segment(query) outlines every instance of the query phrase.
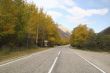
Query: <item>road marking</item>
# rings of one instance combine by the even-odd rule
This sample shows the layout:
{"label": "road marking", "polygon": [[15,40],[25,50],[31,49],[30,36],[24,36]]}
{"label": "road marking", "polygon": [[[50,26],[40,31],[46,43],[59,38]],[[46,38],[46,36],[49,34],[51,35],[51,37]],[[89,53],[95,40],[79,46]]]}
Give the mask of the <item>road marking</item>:
{"label": "road marking", "polygon": [[55,58],[53,63],[51,67],[48,72],[48,73],[52,73],[52,71],[58,59],[61,52],[62,51],[59,51],[57,57]]}
{"label": "road marking", "polygon": [[74,52],[75,54],[79,56],[79,57],[83,59],[91,65],[103,73],[107,73],[106,72],[94,64],[83,57]]}
{"label": "road marking", "polygon": [[60,55],[61,51],[59,51],[58,56]]}
{"label": "road marking", "polygon": [[16,62],[21,60],[29,58],[35,55],[37,55],[48,51],[50,50],[46,50],[44,51],[43,51],[31,54],[31,55],[21,57],[21,58],[8,62],[0,65],[0,67],[3,66]]}

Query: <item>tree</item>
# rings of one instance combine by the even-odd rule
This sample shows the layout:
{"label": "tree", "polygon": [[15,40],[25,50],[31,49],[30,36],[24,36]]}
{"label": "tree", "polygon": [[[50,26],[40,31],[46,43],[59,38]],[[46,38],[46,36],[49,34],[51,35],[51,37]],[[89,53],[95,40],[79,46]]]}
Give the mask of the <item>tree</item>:
{"label": "tree", "polygon": [[35,4],[28,3],[24,0],[0,0],[0,47],[5,46],[3,45],[8,46],[20,47],[24,46],[23,47],[27,46],[28,47],[34,45],[36,45],[36,40],[38,41],[37,43],[39,46],[43,46],[44,44],[44,40],[48,40],[50,44],[51,43],[55,43],[54,44],[58,43],[58,42],[60,39],[59,33],[58,33],[56,24],[55,23],[51,17],[52,16],[47,15],[43,10],[43,9],[38,8]]}
{"label": "tree", "polygon": [[74,46],[78,47],[82,47],[87,43],[90,38],[91,40],[91,38],[94,33],[94,31],[93,30],[88,28],[86,25],[81,25],[81,24],[73,30],[70,40],[71,45]]}
{"label": "tree", "polygon": [[11,44],[12,40],[10,40],[14,37],[12,35],[16,34],[15,33],[15,29],[14,31],[15,25],[16,17],[14,17],[14,11],[15,13],[14,4],[12,0],[0,0],[0,35],[1,39],[0,43],[2,43],[0,45],[5,45],[3,44],[8,45],[6,44],[10,42]]}

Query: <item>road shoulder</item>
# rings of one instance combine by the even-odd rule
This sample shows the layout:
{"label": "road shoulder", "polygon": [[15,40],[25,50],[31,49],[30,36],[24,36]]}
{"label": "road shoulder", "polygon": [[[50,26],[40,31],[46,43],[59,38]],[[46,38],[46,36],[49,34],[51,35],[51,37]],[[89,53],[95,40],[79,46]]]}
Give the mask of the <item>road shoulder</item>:
{"label": "road shoulder", "polygon": [[91,62],[96,65],[100,68],[107,72],[108,73],[110,73],[110,68],[109,70],[110,66],[110,54],[106,52],[98,52],[88,51],[76,49],[73,49],[73,51],[79,55],[80,56],[81,56]]}

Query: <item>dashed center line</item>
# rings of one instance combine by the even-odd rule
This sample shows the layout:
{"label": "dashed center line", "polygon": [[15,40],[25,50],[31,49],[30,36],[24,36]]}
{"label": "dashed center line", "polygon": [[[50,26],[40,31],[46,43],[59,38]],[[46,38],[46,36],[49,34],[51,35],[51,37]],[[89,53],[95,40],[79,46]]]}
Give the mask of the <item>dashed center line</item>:
{"label": "dashed center line", "polygon": [[55,58],[53,63],[48,72],[48,73],[52,73],[52,71],[58,59],[60,54],[61,54],[61,51],[59,51],[57,57]]}

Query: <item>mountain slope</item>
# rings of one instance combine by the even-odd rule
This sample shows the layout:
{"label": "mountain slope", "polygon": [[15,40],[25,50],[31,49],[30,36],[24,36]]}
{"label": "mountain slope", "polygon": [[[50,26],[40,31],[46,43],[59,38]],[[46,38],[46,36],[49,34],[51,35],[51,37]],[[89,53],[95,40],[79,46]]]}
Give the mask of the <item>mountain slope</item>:
{"label": "mountain slope", "polygon": [[110,27],[109,27],[105,29],[98,34],[105,35],[110,35]]}
{"label": "mountain slope", "polygon": [[63,26],[62,25],[58,25],[58,31],[61,37],[64,38],[69,39],[69,38],[71,34],[69,30]]}

